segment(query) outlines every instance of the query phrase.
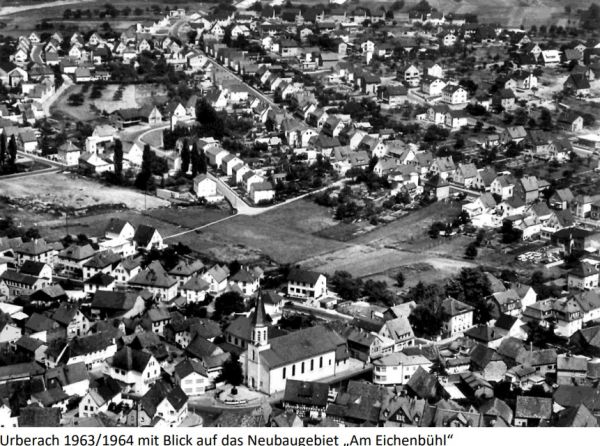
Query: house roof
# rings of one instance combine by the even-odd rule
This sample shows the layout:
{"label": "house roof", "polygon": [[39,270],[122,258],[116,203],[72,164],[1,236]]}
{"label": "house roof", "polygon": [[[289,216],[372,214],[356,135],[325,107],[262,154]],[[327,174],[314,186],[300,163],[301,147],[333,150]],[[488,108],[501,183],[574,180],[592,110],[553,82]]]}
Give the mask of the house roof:
{"label": "house roof", "polygon": [[138,246],[144,247],[148,246],[151,241],[154,234],[157,230],[155,228],[145,225],[139,225],[135,232],[133,240],[137,243]]}
{"label": "house roof", "polygon": [[28,260],[26,260],[21,266],[19,270],[20,273],[38,277],[42,272],[44,267],[48,267],[46,263]]}
{"label": "house roof", "polygon": [[288,379],[286,382],[285,392],[284,393],[283,402],[296,405],[312,407],[323,407],[327,406],[328,398],[329,385],[325,383],[312,382]]}
{"label": "house roof", "polygon": [[132,371],[140,373],[144,372],[148,364],[152,358],[152,355],[144,351],[136,350],[133,349],[128,346],[125,346],[118,351],[112,358],[112,367],[127,371]]}
{"label": "house roof", "polygon": [[139,273],[129,281],[130,284],[144,287],[163,288],[171,288],[177,284],[177,280],[167,274],[159,261],[153,261],[148,267]]}
{"label": "house roof", "polygon": [[181,379],[185,378],[193,373],[196,373],[204,377],[208,377],[207,371],[200,361],[193,359],[185,359],[177,364],[175,367],[175,374]]}
{"label": "house roof", "polygon": [[293,281],[293,282],[306,283],[313,285],[315,285],[318,280],[322,274],[317,272],[305,270],[296,267],[291,269],[289,273],[287,278],[288,282]]}
{"label": "house roof", "polygon": [[473,311],[475,309],[469,305],[459,301],[453,298],[447,297],[442,303],[442,309],[445,315],[451,317]]}
{"label": "house roof", "polygon": [[515,412],[515,418],[538,419],[550,419],[552,412],[552,399],[550,398],[523,396],[517,396]]}
{"label": "house roof", "polygon": [[54,427],[59,427],[61,419],[61,408],[55,408],[41,407],[33,404],[31,405],[20,409],[20,413],[18,419],[19,427],[37,427],[41,428]]}
{"label": "house roof", "polygon": [[140,403],[143,408],[152,419],[156,414],[158,407],[166,398],[176,412],[178,411],[189,401],[187,396],[178,385],[171,386],[162,381],[157,381],[143,397],[141,398]]}

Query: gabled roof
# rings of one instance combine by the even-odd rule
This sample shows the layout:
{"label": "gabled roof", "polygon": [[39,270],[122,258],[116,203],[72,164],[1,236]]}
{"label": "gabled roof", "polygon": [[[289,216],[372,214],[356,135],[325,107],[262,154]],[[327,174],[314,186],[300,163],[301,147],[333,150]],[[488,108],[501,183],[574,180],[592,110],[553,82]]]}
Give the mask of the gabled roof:
{"label": "gabled roof", "polygon": [[293,282],[306,283],[313,285],[315,285],[318,280],[322,275],[321,273],[310,271],[304,270],[297,267],[291,269],[289,273],[287,278],[288,282],[293,281]]}
{"label": "gabled roof", "polygon": [[204,377],[208,377],[207,371],[200,361],[193,359],[186,359],[178,363],[175,367],[175,374],[181,379],[185,378],[193,373],[196,373]]}
{"label": "gabled roof", "polygon": [[147,414],[153,419],[156,414],[158,406],[166,399],[171,405],[175,411],[178,411],[189,401],[187,396],[178,385],[171,386],[162,381],[157,381],[150,389],[140,400],[140,404]]}
{"label": "gabled roof", "polygon": [[155,232],[158,232],[155,228],[145,225],[139,225],[135,232],[133,240],[136,242],[138,246],[145,247],[150,243]]}
{"label": "gabled roof", "polygon": [[128,282],[129,284],[143,287],[162,288],[171,288],[177,284],[177,280],[168,275],[162,266],[159,261],[153,261],[147,268],[140,272]]}
{"label": "gabled roof", "polygon": [[283,400],[284,404],[286,403],[296,405],[312,407],[323,407],[327,406],[329,385],[324,383],[313,382],[287,379]]}
{"label": "gabled roof", "polygon": [[127,346],[125,346],[114,355],[112,361],[112,367],[127,371],[132,371],[142,373],[145,371],[148,364],[152,358],[152,355],[146,352],[133,349]]}
{"label": "gabled roof", "polygon": [[336,333],[323,326],[315,326],[269,340],[271,348],[260,352],[261,357],[271,369],[277,368],[284,365],[289,364],[330,352],[337,352],[338,346],[346,344],[345,340]]}

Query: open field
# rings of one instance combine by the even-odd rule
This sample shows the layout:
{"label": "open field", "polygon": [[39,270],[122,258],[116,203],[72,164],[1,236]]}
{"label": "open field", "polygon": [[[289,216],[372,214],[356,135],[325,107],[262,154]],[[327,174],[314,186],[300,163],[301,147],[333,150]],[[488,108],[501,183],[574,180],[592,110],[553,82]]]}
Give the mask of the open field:
{"label": "open field", "polygon": [[[90,121],[99,118],[99,112],[103,111],[110,113],[118,109],[133,108],[140,108],[148,104],[153,104],[164,103],[167,99],[165,87],[161,85],[126,85],[123,91],[123,95],[121,99],[116,101],[112,99],[119,86],[115,84],[108,84],[102,92],[102,97],[95,99],[90,99],[91,87],[84,94],[82,91],[82,85],[73,85],[61,96],[51,109],[52,114],[57,112],[79,121]],[[84,95],[84,103],[79,106],[73,106],[68,103],[69,95],[80,93]]]}
{"label": "open field", "polygon": [[210,250],[217,256],[221,255],[223,260],[234,260],[229,257],[235,253],[244,257],[260,257],[261,253],[277,262],[284,263],[293,263],[313,255],[339,249],[347,245],[340,242],[315,236],[313,233],[336,224],[330,217],[327,209],[319,206],[308,200],[299,200],[276,210],[254,217],[240,216],[203,230],[201,235],[189,234],[171,241],[175,242],[180,241],[190,243],[193,249],[202,250]]}
{"label": "open field", "polygon": [[122,204],[129,208],[135,209],[154,208],[162,206],[168,206],[169,202],[150,195],[146,196],[134,190],[121,187],[109,186],[78,176],[66,173],[58,173],[51,175],[23,177],[6,180],[0,180],[0,195],[6,196],[10,198],[27,198],[33,201],[48,203],[60,207],[72,207],[76,209],[103,204],[114,205]]}

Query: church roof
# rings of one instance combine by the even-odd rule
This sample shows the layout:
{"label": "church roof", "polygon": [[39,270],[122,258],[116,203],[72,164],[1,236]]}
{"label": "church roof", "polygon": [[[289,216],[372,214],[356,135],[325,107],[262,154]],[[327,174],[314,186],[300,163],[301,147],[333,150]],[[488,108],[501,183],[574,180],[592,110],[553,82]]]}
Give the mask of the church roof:
{"label": "church roof", "polygon": [[330,352],[336,352],[339,345],[346,342],[339,335],[323,326],[316,326],[301,330],[279,337],[270,340],[270,349],[261,352],[260,354],[266,364],[272,369],[297,362]]}

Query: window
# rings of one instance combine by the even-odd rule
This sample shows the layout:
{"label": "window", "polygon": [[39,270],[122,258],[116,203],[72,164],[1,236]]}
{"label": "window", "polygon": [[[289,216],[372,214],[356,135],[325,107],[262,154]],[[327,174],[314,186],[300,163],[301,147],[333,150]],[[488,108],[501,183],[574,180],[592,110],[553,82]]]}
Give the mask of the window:
{"label": "window", "polygon": [[320,357],[319,360],[319,368],[322,368],[323,366],[323,357]]}
{"label": "window", "polygon": [[311,371],[314,370],[314,359],[311,359],[310,364],[310,369]]}
{"label": "window", "polygon": [[282,375],[283,379],[286,379],[286,368],[284,367],[282,371]]}
{"label": "window", "polygon": [[301,364],[301,373],[303,374],[305,371],[305,364],[303,361]]}
{"label": "window", "polygon": [[291,376],[295,376],[295,370],[296,366],[294,365],[292,365],[292,369]]}

